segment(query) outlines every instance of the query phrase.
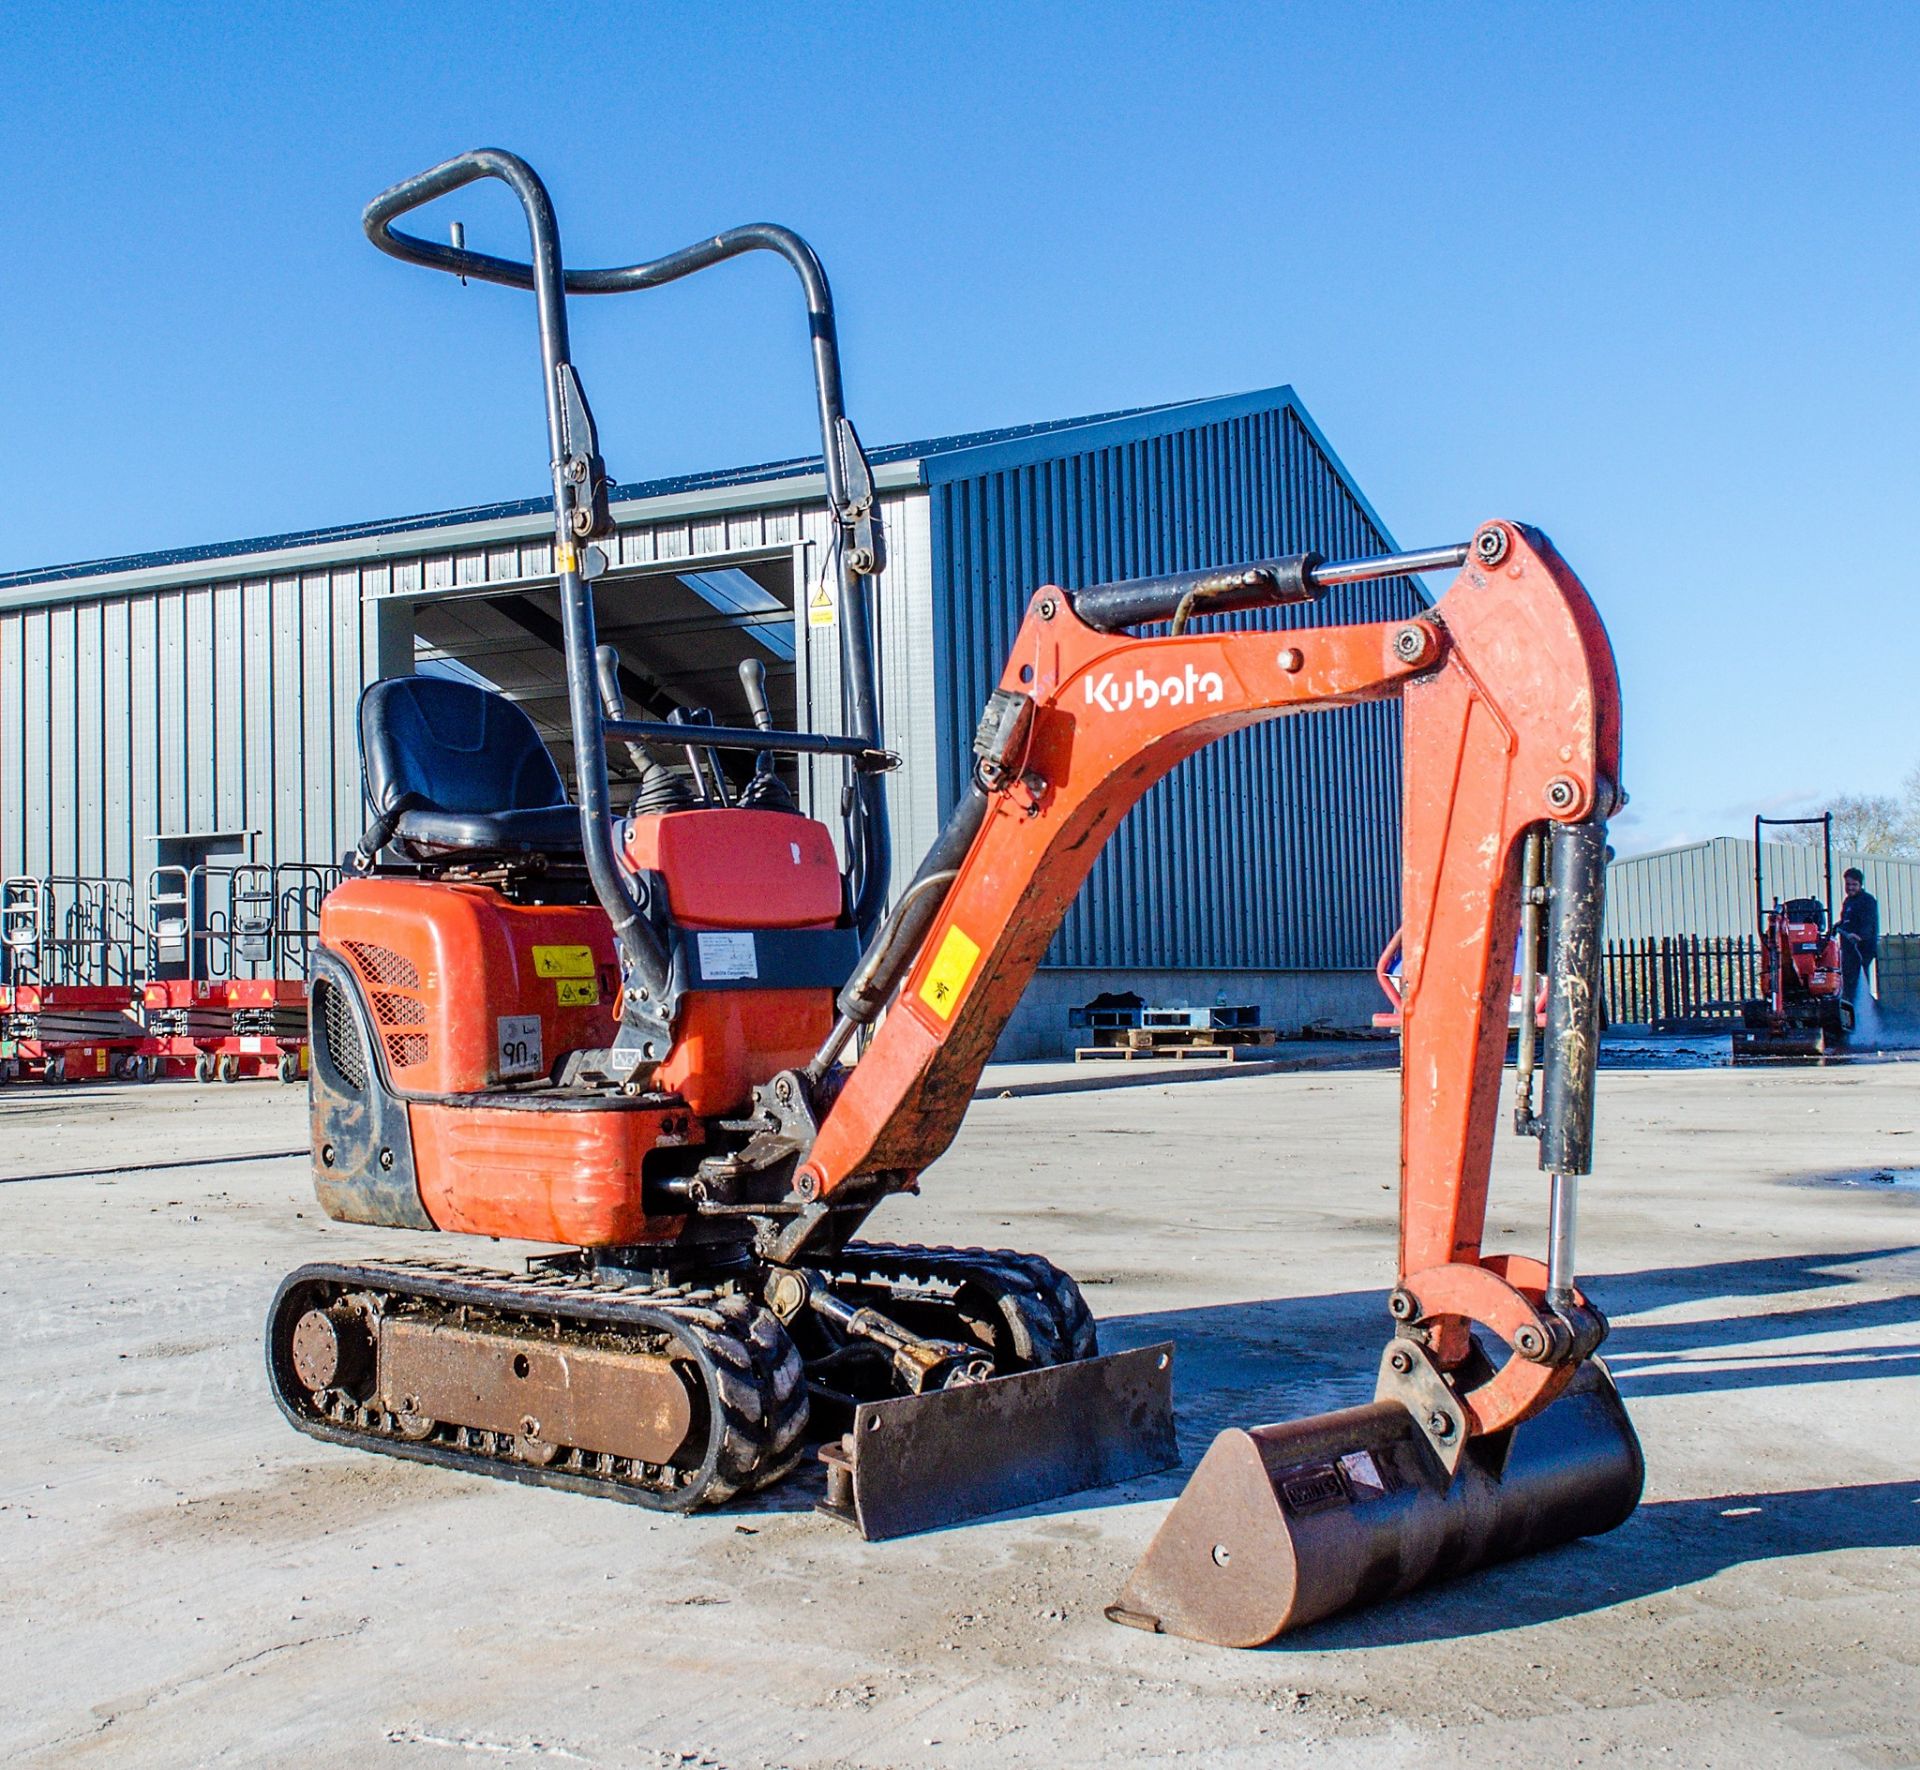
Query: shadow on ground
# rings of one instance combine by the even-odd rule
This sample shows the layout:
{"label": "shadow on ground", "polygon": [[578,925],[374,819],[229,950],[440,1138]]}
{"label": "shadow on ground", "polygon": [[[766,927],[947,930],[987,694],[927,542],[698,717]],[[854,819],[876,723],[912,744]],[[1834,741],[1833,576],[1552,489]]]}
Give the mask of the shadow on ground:
{"label": "shadow on ground", "polygon": [[[1803,1253],[1595,1276],[1591,1291],[1617,1319],[1605,1353],[1628,1405],[1643,1397],[1920,1374],[1920,1341],[1888,1344],[1885,1330],[1920,1325],[1920,1244]],[[1317,1625],[1275,1645],[1273,1651],[1376,1647],[1439,1641],[1545,1623],[1698,1583],[1744,1563],[1846,1550],[1920,1547],[1920,1480],[1771,1493],[1745,1493],[1644,1503],[1621,1529]],[[1216,1433],[1366,1403],[1388,1324],[1380,1292],[1350,1291],[1119,1316],[1100,1323],[1103,1351],[1174,1340],[1181,1465],[1162,1474],[1036,1506],[1010,1516],[1031,1518],[1175,1499]],[[825,1493],[824,1471],[810,1456],[787,1481],[731,1510],[738,1516],[806,1511]],[[1905,1292],[1770,1309],[1764,1301],[1844,1288],[1866,1278],[1911,1285]],[[1761,1343],[1852,1333],[1873,1336],[1854,1345],[1754,1350]],[[1621,1319],[1691,1306],[1692,1318],[1673,1323]],[[1696,1307],[1722,1299],[1739,1305],[1704,1315]]]}
{"label": "shadow on ground", "polygon": [[[1772,1257],[1595,1276],[1588,1282],[1591,1294],[1616,1319],[1603,1353],[1625,1398],[1920,1374],[1920,1340],[1889,1344],[1886,1329],[1920,1326],[1920,1245]],[[1112,1351],[1172,1338],[1176,1346],[1176,1382],[1183,1451],[1189,1469],[1216,1431],[1228,1426],[1249,1426],[1370,1401],[1379,1353],[1390,1329],[1382,1293],[1351,1291],[1117,1317],[1101,1324],[1103,1349]],[[1867,1276],[1913,1284],[1907,1293],[1754,1310],[1753,1300],[1840,1288]],[[1735,1298],[1746,1306],[1676,1322],[1638,1322],[1634,1315]],[[1756,1345],[1851,1333],[1874,1336],[1856,1344],[1754,1351]]]}
{"label": "shadow on ground", "polygon": [[[1920,1342],[1887,1344],[1886,1329],[1920,1325],[1920,1246],[1899,1245],[1820,1254],[1805,1253],[1596,1276],[1591,1289],[1617,1318],[1734,1298],[1747,1306],[1676,1323],[1617,1321],[1605,1351],[1624,1398],[1920,1374]],[[1840,1549],[1920,1546],[1920,1481],[1646,1503],[1621,1530],[1372,1610],[1320,1625],[1296,1638],[1305,1647],[1359,1646],[1442,1639],[1547,1621],[1705,1579],[1742,1562]],[[1100,1324],[1104,1351],[1174,1340],[1181,1466],[1163,1474],[1028,1509],[1025,1517],[1174,1499],[1216,1433],[1369,1402],[1388,1323],[1380,1293],[1352,1291],[1121,1316]],[[1754,1311],[1753,1301],[1842,1287],[1866,1278],[1913,1282],[1907,1293]],[[1873,1335],[1855,1346],[1755,1351],[1753,1343],[1852,1332]],[[812,1483],[771,1497],[778,1510],[812,1503]]]}
{"label": "shadow on ground", "polygon": [[[1277,1645],[1276,1651],[1401,1645],[1532,1626],[1697,1583],[1744,1563],[1846,1550],[1920,1547],[1920,1480],[1646,1502],[1622,1529],[1316,1626]],[[1625,1398],[1920,1374],[1920,1342],[1887,1343],[1887,1328],[1920,1327],[1920,1246],[1903,1245],[1673,1267],[1595,1277],[1591,1288],[1619,1318],[1734,1298],[1747,1306],[1676,1322],[1619,1321],[1605,1351]],[[1349,1292],[1125,1317],[1103,1324],[1103,1343],[1115,1348],[1170,1337],[1178,1344],[1182,1469],[1043,1510],[1173,1498],[1217,1429],[1281,1420],[1370,1400],[1376,1353],[1386,1324],[1378,1294]],[[1776,1309],[1752,1307],[1757,1300],[1843,1287],[1867,1277],[1913,1284],[1908,1292]],[[1755,1343],[1852,1333],[1872,1336],[1854,1345],[1755,1350]]]}
{"label": "shadow on ground", "polygon": [[1626,1525],[1615,1531],[1315,1626],[1277,1644],[1276,1651],[1377,1647],[1446,1640],[1546,1623],[1700,1582],[1745,1563],[1855,1549],[1920,1547],[1920,1480],[1643,1503]]}

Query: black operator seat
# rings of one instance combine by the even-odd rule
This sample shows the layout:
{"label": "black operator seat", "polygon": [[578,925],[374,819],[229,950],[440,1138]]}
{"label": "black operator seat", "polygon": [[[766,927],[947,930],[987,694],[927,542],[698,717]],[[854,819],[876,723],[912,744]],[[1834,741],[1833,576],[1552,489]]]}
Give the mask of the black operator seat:
{"label": "black operator seat", "polygon": [[1788,899],[1784,906],[1784,912],[1787,920],[1797,923],[1812,923],[1818,932],[1825,933],[1827,914],[1826,906],[1818,900],[1809,898]]}
{"label": "black operator seat", "polygon": [[558,768],[527,713],[505,695],[468,683],[429,675],[377,681],[364,691],[358,708],[363,775],[375,816],[359,846],[369,861],[391,842],[413,861],[428,862],[578,852],[582,845],[578,808],[569,802]]}

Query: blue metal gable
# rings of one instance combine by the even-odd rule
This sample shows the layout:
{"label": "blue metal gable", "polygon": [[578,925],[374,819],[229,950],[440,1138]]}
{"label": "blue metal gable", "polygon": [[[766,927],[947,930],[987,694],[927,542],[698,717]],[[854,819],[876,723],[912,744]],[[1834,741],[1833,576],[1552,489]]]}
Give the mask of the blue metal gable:
{"label": "blue metal gable", "polygon": [[[1337,559],[1393,550],[1392,538],[1287,387],[1123,415],[1039,435],[946,450],[923,463],[930,498],[940,790],[943,816],[966,781],[973,727],[1034,588],[1048,582],[1068,588],[1315,549]],[[1357,969],[1370,966],[1399,917],[1401,739],[1397,701],[1279,719],[1211,745],[1150,791],[1108,844],[1048,954],[1048,965],[1185,969]],[[1340,587],[1318,605],[1265,612],[1256,619],[1271,629],[1403,617],[1425,605],[1419,586],[1405,579]]]}

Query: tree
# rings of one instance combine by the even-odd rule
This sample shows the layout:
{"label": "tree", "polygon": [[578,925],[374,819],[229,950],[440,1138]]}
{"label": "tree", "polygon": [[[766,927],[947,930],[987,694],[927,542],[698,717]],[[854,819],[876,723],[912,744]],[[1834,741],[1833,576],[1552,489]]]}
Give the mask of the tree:
{"label": "tree", "polygon": [[[1836,852],[1893,858],[1920,858],[1920,766],[1916,766],[1906,777],[1898,794],[1842,794],[1833,798],[1824,809],[1831,812],[1833,844]],[[1790,826],[1773,833],[1770,839],[1805,845],[1818,845],[1822,837],[1817,825]],[[1807,808],[1809,816],[1819,816],[1818,805]]]}
{"label": "tree", "polygon": [[1901,800],[1891,795],[1841,795],[1832,802],[1834,848],[1854,854],[1896,856],[1908,853],[1911,835],[1907,814]]}
{"label": "tree", "polygon": [[[1834,851],[1868,856],[1907,857],[1920,855],[1920,767],[1908,778],[1899,797],[1890,794],[1838,795],[1825,807],[1831,814]],[[1822,840],[1818,826],[1802,825],[1781,833],[1791,841],[1809,846]]]}

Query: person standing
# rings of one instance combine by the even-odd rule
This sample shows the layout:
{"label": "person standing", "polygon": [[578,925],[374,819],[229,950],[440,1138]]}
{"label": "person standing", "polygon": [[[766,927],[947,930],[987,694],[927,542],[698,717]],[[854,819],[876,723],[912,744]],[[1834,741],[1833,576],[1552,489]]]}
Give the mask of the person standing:
{"label": "person standing", "polygon": [[1836,930],[1840,939],[1844,999],[1852,1004],[1864,976],[1877,957],[1878,916],[1877,900],[1865,890],[1863,873],[1858,867],[1848,867],[1843,874],[1844,898]]}

